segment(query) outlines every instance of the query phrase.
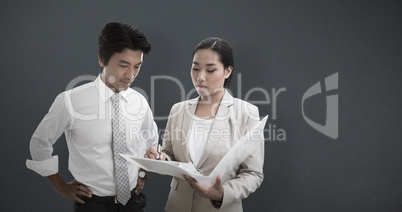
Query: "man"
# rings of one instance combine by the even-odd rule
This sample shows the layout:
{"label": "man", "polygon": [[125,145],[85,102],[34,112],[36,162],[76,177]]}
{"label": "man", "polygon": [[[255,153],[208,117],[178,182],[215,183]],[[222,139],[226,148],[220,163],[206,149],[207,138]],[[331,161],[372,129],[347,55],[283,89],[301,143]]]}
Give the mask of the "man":
{"label": "man", "polygon": [[[141,193],[146,177],[144,171],[139,171],[135,165],[129,163],[119,154],[126,154],[138,156],[143,155],[146,149],[157,144],[158,139],[157,128],[147,101],[143,96],[129,87],[138,74],[143,61],[143,54],[147,54],[151,48],[143,33],[129,25],[117,23],[108,23],[101,32],[98,39],[98,60],[103,72],[94,81],[64,92],[58,95],[53,104],[33,135],[30,144],[31,155],[33,160],[27,160],[27,167],[46,177],[58,193],[63,197],[75,200],[74,211],[143,211],[146,203],[146,197]],[[58,172],[58,156],[52,156],[53,145],[64,131],[69,152],[69,169],[75,180],[67,184]]]}

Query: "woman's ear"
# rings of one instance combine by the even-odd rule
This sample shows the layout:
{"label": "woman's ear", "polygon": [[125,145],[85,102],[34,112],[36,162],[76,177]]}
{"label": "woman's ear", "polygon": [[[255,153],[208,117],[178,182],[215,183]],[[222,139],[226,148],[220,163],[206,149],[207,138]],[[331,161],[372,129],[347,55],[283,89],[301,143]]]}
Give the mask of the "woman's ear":
{"label": "woman's ear", "polygon": [[227,66],[229,67],[225,69],[225,79],[229,77],[232,72],[233,68],[232,66]]}

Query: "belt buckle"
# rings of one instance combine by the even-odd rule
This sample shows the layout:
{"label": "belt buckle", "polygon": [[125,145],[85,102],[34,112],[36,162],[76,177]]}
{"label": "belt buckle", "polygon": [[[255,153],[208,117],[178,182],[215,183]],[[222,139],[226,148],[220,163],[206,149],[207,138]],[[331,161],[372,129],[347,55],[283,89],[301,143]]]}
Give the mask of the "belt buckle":
{"label": "belt buckle", "polygon": [[117,195],[114,197],[114,200],[115,204],[118,204]]}

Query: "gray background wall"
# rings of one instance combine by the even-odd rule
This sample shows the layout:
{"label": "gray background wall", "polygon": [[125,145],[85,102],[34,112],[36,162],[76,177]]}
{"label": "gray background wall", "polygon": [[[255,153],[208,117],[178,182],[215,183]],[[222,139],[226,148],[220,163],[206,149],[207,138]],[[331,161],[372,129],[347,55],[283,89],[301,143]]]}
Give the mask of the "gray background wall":
{"label": "gray background wall", "polygon": [[[402,17],[400,1],[280,1],[140,1],[2,1],[0,9],[1,80],[1,137],[0,141],[1,181],[0,186],[2,211],[72,211],[72,201],[61,198],[46,180],[25,167],[25,160],[30,158],[28,145],[31,136],[58,93],[63,92],[71,80],[84,74],[97,75],[100,70],[97,63],[97,36],[107,22],[115,21],[132,24],[142,30],[152,44],[153,48],[133,86],[141,89],[151,98],[151,76],[170,75],[183,83],[186,93],[192,89],[190,78],[191,54],[193,47],[200,41],[209,36],[219,36],[229,41],[234,49],[236,65],[234,73],[242,73],[234,81],[231,90],[235,96],[244,99],[246,93],[253,88],[258,87],[265,89],[272,95],[272,89],[286,88],[285,92],[278,95],[276,120],[272,120],[272,105],[258,105],[261,115],[271,114],[268,124],[286,132],[286,141],[268,140],[265,147],[264,181],[260,189],[244,201],[244,211],[400,211],[402,207],[402,163],[401,120]],[[339,90],[335,91],[339,96],[339,137],[334,140],[314,130],[303,118],[301,110],[301,99],[305,91],[312,85],[337,72],[339,73]],[[156,116],[167,116],[171,106],[176,102],[181,101],[178,86],[172,82],[160,80],[156,82],[154,99],[149,98]],[[149,198],[147,211],[162,211],[168,194],[170,177],[151,174],[144,190]],[[307,116],[320,123],[325,123],[325,94],[315,96],[305,103]],[[60,156],[60,172],[68,181],[73,180],[67,169],[67,152],[64,136],[56,143],[54,153]],[[264,100],[262,93],[256,92],[251,96],[253,100]],[[158,128],[165,129],[166,120],[158,120]]]}

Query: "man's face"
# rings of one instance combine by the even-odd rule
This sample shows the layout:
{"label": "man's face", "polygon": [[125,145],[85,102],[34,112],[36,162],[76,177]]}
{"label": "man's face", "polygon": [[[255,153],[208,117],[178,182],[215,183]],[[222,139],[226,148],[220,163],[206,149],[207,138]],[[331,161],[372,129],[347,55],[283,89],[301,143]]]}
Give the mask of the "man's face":
{"label": "man's face", "polygon": [[120,53],[114,53],[110,59],[107,65],[104,64],[102,60],[98,58],[100,66],[104,69],[103,70],[101,78],[106,85],[114,91],[117,92],[126,90],[131,84],[139,73],[140,67],[143,61],[143,52],[140,50],[134,50],[126,49]]}

